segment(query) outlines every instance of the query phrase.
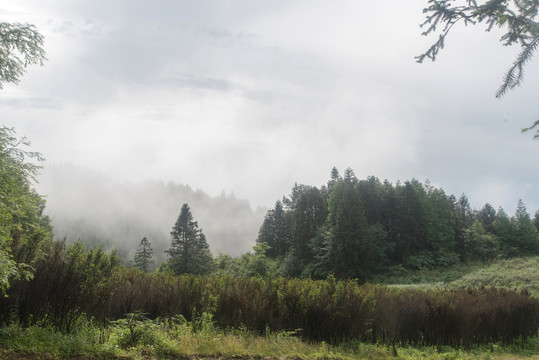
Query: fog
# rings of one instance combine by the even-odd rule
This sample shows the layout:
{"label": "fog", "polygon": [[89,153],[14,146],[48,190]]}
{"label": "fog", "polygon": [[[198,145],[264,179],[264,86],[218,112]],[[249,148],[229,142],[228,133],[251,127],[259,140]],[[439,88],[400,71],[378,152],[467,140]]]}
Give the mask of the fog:
{"label": "fog", "polygon": [[190,186],[157,180],[149,180],[142,182],[118,182],[105,175],[80,166],[65,164],[44,167],[37,187],[40,193],[46,195],[47,204],[45,213],[49,215],[57,238],[66,238],[69,243],[80,239],[89,246],[103,244],[107,249],[117,248],[122,257],[131,257],[143,237],[147,237],[151,243],[157,258],[163,260],[163,251],[169,247],[171,239],[170,232],[178,216],[183,203],[188,203],[194,219],[205,234],[211,251],[215,255],[222,253],[234,256],[251,251],[266,212],[264,208],[252,209],[247,200],[236,198],[234,194],[224,194],[213,197],[201,190],[192,189]]}

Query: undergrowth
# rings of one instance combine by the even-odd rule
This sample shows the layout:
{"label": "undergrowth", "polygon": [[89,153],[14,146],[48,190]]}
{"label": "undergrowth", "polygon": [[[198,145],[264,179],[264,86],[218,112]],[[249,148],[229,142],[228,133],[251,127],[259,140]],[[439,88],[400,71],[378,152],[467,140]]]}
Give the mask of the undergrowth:
{"label": "undergrowth", "polygon": [[70,334],[60,333],[49,327],[33,326],[25,328],[15,324],[0,329],[0,359],[35,359],[40,358],[53,360],[62,359],[134,359],[213,359],[262,359],[445,359],[539,359],[539,335],[522,344],[504,347],[497,344],[492,344],[473,348],[465,351],[448,347],[437,348],[429,347],[394,347],[350,341],[334,346],[324,343],[310,343],[300,340],[294,331],[283,331],[275,332],[267,328],[265,334],[255,334],[244,327],[223,329],[216,326],[210,314],[204,313],[193,321],[187,321],[182,316],[164,319],[150,320],[141,313],[133,313],[120,320],[112,322],[106,327],[96,327],[89,321],[81,322],[75,331]]}

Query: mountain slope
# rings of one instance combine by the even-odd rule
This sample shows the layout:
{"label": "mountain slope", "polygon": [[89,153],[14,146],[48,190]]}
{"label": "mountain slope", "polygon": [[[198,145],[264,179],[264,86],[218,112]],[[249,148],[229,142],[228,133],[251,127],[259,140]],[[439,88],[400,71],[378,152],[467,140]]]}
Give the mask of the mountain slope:
{"label": "mountain slope", "polygon": [[147,237],[158,257],[163,257],[162,252],[170,245],[170,231],[178,216],[183,203],[188,203],[195,219],[206,235],[211,251],[215,254],[224,253],[234,256],[250,251],[255,241],[266,210],[259,208],[253,211],[248,201],[231,195],[222,194],[213,198],[201,190],[193,190],[190,186],[158,181],[147,181],[143,183],[121,183],[101,174],[88,169],[72,165],[53,165],[44,169],[38,185],[38,191],[47,197],[46,215],[50,215],[56,237],[60,238],[67,237],[68,241],[80,239],[88,245],[103,243],[108,248],[115,247],[119,249],[121,255],[125,256],[136,248],[143,237]]}

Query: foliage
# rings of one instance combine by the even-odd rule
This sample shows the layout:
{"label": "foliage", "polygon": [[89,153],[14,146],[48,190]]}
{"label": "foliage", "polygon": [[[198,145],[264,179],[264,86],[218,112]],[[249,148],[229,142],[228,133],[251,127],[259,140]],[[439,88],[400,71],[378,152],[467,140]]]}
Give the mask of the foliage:
{"label": "foliage", "polygon": [[[429,0],[427,7],[422,11],[427,15],[422,27],[426,27],[423,36],[439,31],[439,38],[426,52],[416,57],[418,62],[422,62],[427,58],[434,61],[440,50],[444,48],[446,37],[455,24],[462,22],[466,25],[475,25],[479,23],[486,23],[488,32],[495,27],[503,28],[505,32],[501,38],[503,45],[508,46],[516,44],[520,45],[521,50],[513,64],[504,76],[502,83],[496,94],[497,98],[503,96],[508,90],[520,85],[524,78],[524,67],[532,58],[539,45],[539,25],[535,19],[538,13],[539,2],[535,0],[487,0],[483,1],[471,0],[460,1],[446,0]],[[523,133],[535,128],[539,125],[539,120],[527,128],[523,129]],[[539,137],[539,131],[534,137]]]}
{"label": "foliage", "polygon": [[26,24],[0,22],[0,90],[5,82],[17,83],[20,81],[20,77],[24,74],[26,66],[32,64],[38,64],[43,65],[46,59],[43,47],[44,42],[44,38],[37,30],[34,25]]}
{"label": "foliage", "polygon": [[43,215],[45,200],[31,187],[38,173],[39,167],[32,160],[42,161],[43,159],[39,153],[26,150],[30,143],[25,137],[17,138],[14,130],[1,126],[0,131],[0,294],[4,293],[14,279],[31,277],[31,270],[34,263],[42,254],[42,247],[52,236],[52,231],[47,217]]}
{"label": "foliage", "polygon": [[0,312],[0,321],[8,322],[15,316],[18,322],[24,325],[35,324],[46,324],[62,331],[70,332],[82,317],[86,313],[102,323],[109,314],[108,308],[115,284],[118,280],[116,276],[119,268],[119,260],[115,252],[107,254],[100,248],[94,248],[86,250],[80,241],[67,247],[65,240],[52,243],[45,257],[37,262],[33,279],[27,282],[19,281],[15,283],[8,293],[9,297],[0,300],[0,306],[4,310]]}
{"label": "foliage", "polygon": [[464,230],[464,238],[465,260],[470,261],[475,260],[486,261],[495,258],[499,253],[499,242],[496,236],[487,233],[480,222],[477,219],[470,228]]}
{"label": "foliage", "polygon": [[[289,278],[263,279],[259,277],[234,277],[226,276],[207,278],[188,274],[179,276],[161,273],[144,273],[132,268],[106,274],[110,261],[95,261],[98,257],[108,258],[97,251],[84,253],[76,246],[67,253],[68,266],[37,268],[35,279],[28,283],[20,282],[1,306],[4,322],[14,321],[24,324],[48,324],[66,332],[72,332],[85,314],[102,323],[107,319],[125,319],[125,314],[135,314],[117,325],[128,326],[128,331],[117,341],[121,346],[128,347],[141,341],[146,344],[152,340],[143,340],[150,323],[140,324],[146,319],[169,318],[181,315],[199,329],[209,328],[215,324],[224,328],[246,328],[259,334],[265,333],[268,327],[275,330],[294,331],[302,338],[336,344],[354,339],[392,345],[407,344],[426,346],[466,346],[501,341],[507,344],[533,336],[539,329],[539,300],[512,291],[481,288],[476,289],[438,290],[399,289],[370,285],[359,285],[355,280],[338,281],[331,277],[327,280],[304,280]],[[57,279],[58,286],[46,278]],[[38,299],[29,294],[42,294]]]}
{"label": "foliage", "polygon": [[172,240],[169,250],[166,251],[169,256],[169,268],[177,274],[183,274],[187,273],[194,274],[201,274],[209,272],[212,262],[212,257],[205,237],[201,229],[198,228],[198,223],[194,221],[188,205],[183,203],[180,214],[171,232]]}
{"label": "foliage", "polygon": [[283,255],[290,250],[290,245],[288,235],[290,231],[290,227],[287,221],[282,202],[278,200],[275,205],[275,208],[268,211],[261,226],[257,240],[256,239],[257,244],[265,243],[268,247],[266,252],[268,256],[275,258],[275,257]]}
{"label": "foliage", "polygon": [[212,274],[218,276],[227,275],[225,276],[244,277],[258,276],[265,277],[277,277],[282,275],[282,259],[275,259],[269,258],[265,255],[267,248],[264,243],[262,243],[253,247],[255,253],[247,253],[233,259],[230,255],[222,254],[215,258]]}

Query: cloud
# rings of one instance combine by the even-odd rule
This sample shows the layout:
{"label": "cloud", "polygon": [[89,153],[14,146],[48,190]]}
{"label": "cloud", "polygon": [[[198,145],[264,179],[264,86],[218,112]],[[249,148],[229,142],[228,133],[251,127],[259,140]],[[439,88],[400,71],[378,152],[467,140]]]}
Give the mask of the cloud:
{"label": "cloud", "polygon": [[20,109],[60,109],[61,106],[56,100],[48,98],[0,98],[0,106],[2,106]]}
{"label": "cloud", "polygon": [[[32,68],[17,89],[1,97],[0,117],[29,137],[50,162],[71,162],[85,165],[121,180],[155,178],[190,184],[217,196],[223,189],[249,199],[253,204],[270,205],[289,191],[294,182],[316,185],[325,184],[333,165],[342,171],[350,165],[359,177],[374,175],[391,181],[428,178],[452,194],[468,193],[473,206],[481,206],[487,193],[478,193],[477,204],[471,195],[494,178],[521,189],[538,175],[532,166],[537,145],[520,135],[519,129],[536,120],[537,64],[530,64],[526,84],[500,101],[493,96],[501,77],[513,59],[515,50],[500,47],[497,34],[483,33],[481,29],[455,28],[437,62],[418,65],[413,59],[434,41],[419,35],[425,1],[395,2],[389,9],[385,3],[348,1],[157,1],[110,1],[20,0],[10,13],[37,23],[46,36],[49,61],[44,68]],[[538,196],[529,191],[521,194],[527,204],[539,203]],[[518,200],[501,197],[499,205],[510,207]],[[484,187],[496,193],[496,186]]]}

